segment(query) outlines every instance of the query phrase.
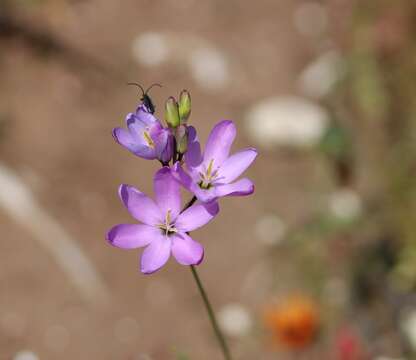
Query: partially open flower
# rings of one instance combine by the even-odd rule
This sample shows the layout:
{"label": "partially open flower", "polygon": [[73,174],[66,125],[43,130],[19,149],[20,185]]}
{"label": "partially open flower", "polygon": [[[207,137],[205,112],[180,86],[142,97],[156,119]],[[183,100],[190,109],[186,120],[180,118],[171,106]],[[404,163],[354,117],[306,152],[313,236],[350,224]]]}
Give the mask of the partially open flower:
{"label": "partially open flower", "polygon": [[273,343],[291,349],[302,349],[312,344],[315,339],[319,329],[319,315],[315,304],[307,298],[299,296],[292,296],[279,303],[272,305],[266,310],[264,320],[266,326],[271,332]]}
{"label": "partially open flower", "polygon": [[147,159],[158,159],[164,162],[168,162],[172,156],[172,141],[170,131],[162,126],[159,120],[154,115],[147,111],[146,106],[140,105],[135,113],[129,113],[126,118],[127,129],[121,128],[117,128],[113,129],[113,138],[121,145],[137,156]]}

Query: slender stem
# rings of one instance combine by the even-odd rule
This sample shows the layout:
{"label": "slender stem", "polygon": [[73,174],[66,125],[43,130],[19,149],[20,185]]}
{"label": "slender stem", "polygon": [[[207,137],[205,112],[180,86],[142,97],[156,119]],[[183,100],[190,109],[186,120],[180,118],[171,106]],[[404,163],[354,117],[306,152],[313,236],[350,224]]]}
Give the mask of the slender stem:
{"label": "slender stem", "polygon": [[196,196],[193,196],[191,200],[187,203],[181,211],[181,213],[183,212],[190,207],[195,203],[197,199]]}
{"label": "slender stem", "polygon": [[232,358],[223,334],[222,333],[219,327],[214,313],[211,305],[208,298],[195,267],[192,265],[190,265],[191,271],[197,285],[205,306],[212,325],[214,331],[218,341],[221,347],[225,360],[232,360]]}
{"label": "slender stem", "polygon": [[[196,269],[194,265],[190,265],[191,271],[200,293],[207,311],[210,321],[218,341],[220,344],[225,360],[232,360],[230,352],[226,343],[225,338],[221,331],[219,327],[213,310],[198,274]],[[196,196],[193,196],[191,200],[185,205],[181,212],[183,212],[194,204],[197,200]]]}
{"label": "slender stem", "polygon": [[178,156],[177,149],[177,144],[176,139],[177,138],[173,137],[173,152],[172,163],[175,164],[177,160],[177,154]]}

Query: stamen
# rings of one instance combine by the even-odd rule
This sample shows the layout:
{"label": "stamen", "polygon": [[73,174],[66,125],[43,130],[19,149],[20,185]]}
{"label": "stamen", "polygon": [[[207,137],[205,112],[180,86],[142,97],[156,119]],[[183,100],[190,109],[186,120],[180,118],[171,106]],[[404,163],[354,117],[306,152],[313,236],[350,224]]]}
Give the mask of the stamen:
{"label": "stamen", "polygon": [[170,208],[167,212],[166,217],[166,225],[167,227],[170,226],[171,220],[171,212]]}
{"label": "stamen", "polygon": [[207,178],[210,178],[211,176],[212,169],[213,167],[214,159],[211,159],[210,163],[209,164],[206,172],[207,174]]}
{"label": "stamen", "polygon": [[172,219],[171,216],[171,212],[170,208],[167,212],[165,219],[165,223],[163,224],[158,225],[159,229],[161,229],[166,236],[168,236],[177,233],[177,229],[176,229],[174,224],[171,224]]}
{"label": "stamen", "polygon": [[218,168],[213,171],[214,159],[211,159],[209,163],[207,168],[205,169],[205,173],[203,173],[199,172],[200,178],[201,180],[198,185],[203,189],[209,189],[212,185],[213,180],[217,177],[218,173]]}
{"label": "stamen", "polygon": [[155,145],[148,131],[144,131],[143,134],[143,136],[147,143],[149,147],[154,148],[155,146]]}

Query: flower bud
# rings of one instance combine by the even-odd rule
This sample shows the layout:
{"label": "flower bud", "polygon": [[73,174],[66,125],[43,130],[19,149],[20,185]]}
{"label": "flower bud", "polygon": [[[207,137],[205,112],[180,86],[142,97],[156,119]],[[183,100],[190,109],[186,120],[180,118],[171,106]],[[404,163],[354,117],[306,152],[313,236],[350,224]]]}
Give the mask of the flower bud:
{"label": "flower bud", "polygon": [[187,151],[188,139],[188,129],[186,125],[180,125],[176,130],[175,134],[176,142],[176,149],[178,153],[183,154]]}
{"label": "flower bud", "polygon": [[169,97],[167,101],[166,100],[165,111],[165,118],[167,123],[169,127],[174,128],[176,128],[180,123],[179,112],[178,105],[174,97]]}
{"label": "flower bud", "polygon": [[187,90],[183,90],[180,94],[179,103],[179,111],[180,121],[182,124],[187,122],[191,112],[191,98],[189,93]]}

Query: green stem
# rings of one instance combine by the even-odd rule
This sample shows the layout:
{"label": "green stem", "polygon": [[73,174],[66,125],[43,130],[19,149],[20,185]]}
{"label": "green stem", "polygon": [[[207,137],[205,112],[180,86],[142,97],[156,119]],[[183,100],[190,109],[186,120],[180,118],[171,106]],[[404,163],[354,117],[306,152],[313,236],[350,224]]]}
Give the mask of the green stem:
{"label": "green stem", "polygon": [[218,341],[221,347],[225,360],[232,360],[232,358],[223,334],[222,333],[219,327],[214,313],[212,307],[210,303],[207,295],[204,289],[198,274],[194,265],[190,265],[191,271],[195,280],[207,311],[209,317],[214,331]]}

